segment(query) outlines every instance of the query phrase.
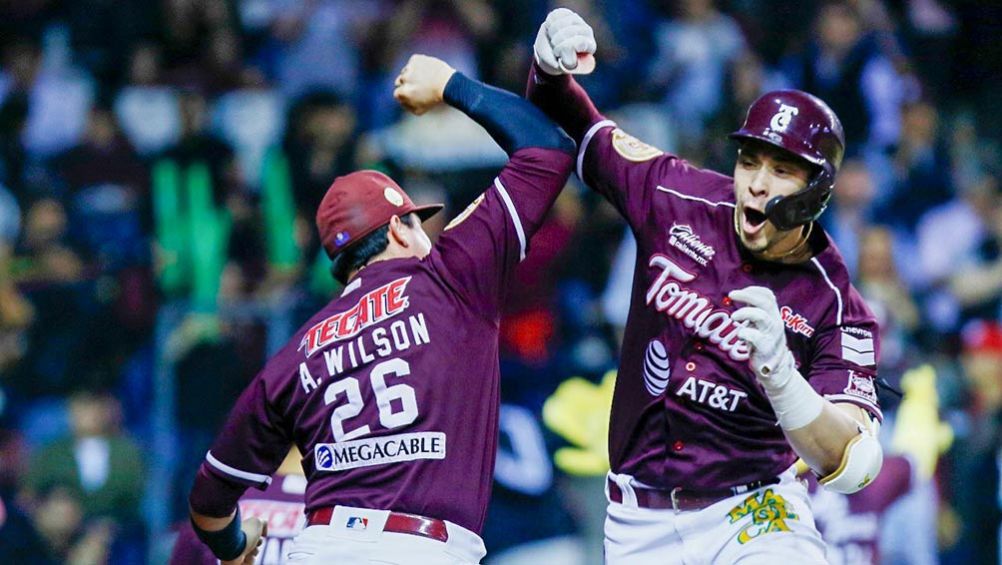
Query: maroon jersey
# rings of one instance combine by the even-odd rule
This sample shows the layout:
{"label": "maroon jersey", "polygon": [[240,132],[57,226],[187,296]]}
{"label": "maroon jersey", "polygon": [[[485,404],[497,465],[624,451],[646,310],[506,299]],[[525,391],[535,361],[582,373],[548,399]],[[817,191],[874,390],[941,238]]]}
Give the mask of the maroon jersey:
{"label": "maroon jersey", "polygon": [[820,487],[811,473],[808,478],[813,512],[816,524],[827,545],[827,558],[832,565],[872,565],[880,562],[879,543],[881,517],[892,504],[910,491],[913,484],[913,469],[909,459],[899,456],[885,457],[881,471],[871,484],[861,491],[848,495],[833,492]]}
{"label": "maroon jersey", "polygon": [[[258,517],[267,524],[268,531],[255,562],[258,565],[279,565],[285,563],[293,539],[304,527],[305,519],[303,498],[306,486],[306,479],[300,475],[276,475],[265,491],[250,490],[238,501],[242,518]],[[220,562],[212,553],[197,537],[190,523],[186,521],[181,528],[170,559],[171,565],[216,565]]]}
{"label": "maroon jersey", "polygon": [[427,257],[377,261],[362,269],[341,294],[304,325],[243,392],[203,464],[191,498],[215,505],[221,497],[206,486],[212,482],[204,473],[234,484],[263,488],[293,442],[305,454],[302,463],[307,477],[306,510],[337,505],[393,510],[449,520],[475,532],[481,531],[490,492],[498,432],[499,390],[498,335],[500,307],[517,263],[526,255],[528,242],[562,187],[571,168],[572,156],[557,150],[530,148],[516,151],[490,188],[451,223]]}
{"label": "maroon jersey", "polygon": [[630,306],[612,407],[609,444],[611,470],[632,475],[645,484],[668,488],[715,489],[774,477],[792,465],[797,458],[784,436],[771,405],[749,365],[749,349],[737,337],[737,326],[730,315],[742,305],[732,304],[727,293],[752,285],[769,287],[775,294],[785,323],[787,341],[801,374],[829,401],[855,403],[880,418],[875,385],[878,331],[873,315],[853,286],[841,255],[819,225],[813,225],[814,258],[796,265],[757,261],[741,245],[735,230],[733,178],[698,168],[633,138],[600,115],[571,77],[545,77],[536,69],[529,86],[529,96],[580,143],[576,170],[583,181],[610,201],[627,221],[636,237],[638,250]]}

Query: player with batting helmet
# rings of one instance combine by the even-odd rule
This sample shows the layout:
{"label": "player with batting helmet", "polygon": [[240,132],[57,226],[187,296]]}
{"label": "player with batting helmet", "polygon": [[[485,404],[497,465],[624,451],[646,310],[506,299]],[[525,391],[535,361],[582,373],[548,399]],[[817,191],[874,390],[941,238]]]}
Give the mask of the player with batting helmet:
{"label": "player with batting helmet", "polygon": [[881,416],[875,388],[878,336],[876,320],[853,286],[840,252],[816,222],[829,200],[845,146],[841,122],[824,102],[802,91],[770,91],[752,104],[743,125],[732,135],[739,144],[733,178],[701,169],[630,136],[596,110],[584,90],[569,76],[591,62],[596,46],[591,28],[574,12],[561,8],[550,13],[536,37],[528,96],[578,142],[577,175],[611,202],[630,225],[638,246],[632,297],[610,420],[606,558],[610,564],[755,562],[824,563],[824,546],[813,520],[805,488],[795,477],[794,462],[801,456],[829,489],[849,494],[866,486],[879,473],[883,454],[875,436]]}
{"label": "player with batting helmet", "polygon": [[261,532],[260,520],[241,520],[237,500],[248,487],[264,488],[292,442],[304,453],[306,527],[294,542],[288,563],[389,563],[455,564],[479,562],[486,552],[481,536],[492,481],[499,426],[499,375],[498,344],[500,311],[515,268],[571,172],[574,144],[532,104],[517,96],[467,78],[436,58],[414,55],[397,78],[394,96],[408,110],[420,115],[444,101],[479,122],[511,157],[489,188],[447,227],[433,247],[419,222],[439,208],[416,207],[400,186],[381,172],[361,171],[335,179],[317,211],[317,225],[326,251],[334,258],[334,274],[346,284],[343,291],[299,329],[244,391],[199,470],[189,498],[194,530],[217,557],[229,563],[251,563]]}

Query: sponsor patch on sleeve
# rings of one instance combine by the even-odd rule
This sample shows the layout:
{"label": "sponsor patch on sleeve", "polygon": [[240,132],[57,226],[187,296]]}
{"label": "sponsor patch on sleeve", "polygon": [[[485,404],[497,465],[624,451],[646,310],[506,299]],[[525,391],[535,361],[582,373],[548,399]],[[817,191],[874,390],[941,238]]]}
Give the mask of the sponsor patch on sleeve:
{"label": "sponsor patch on sleeve", "polygon": [[617,128],[612,131],[612,141],[613,147],[617,153],[627,160],[634,162],[644,162],[663,154],[663,151],[645,143]]}
{"label": "sponsor patch on sleeve", "polygon": [[871,332],[857,328],[848,328],[842,328],[841,337],[841,346],[843,359],[861,366],[872,366],[876,365],[874,340]]}

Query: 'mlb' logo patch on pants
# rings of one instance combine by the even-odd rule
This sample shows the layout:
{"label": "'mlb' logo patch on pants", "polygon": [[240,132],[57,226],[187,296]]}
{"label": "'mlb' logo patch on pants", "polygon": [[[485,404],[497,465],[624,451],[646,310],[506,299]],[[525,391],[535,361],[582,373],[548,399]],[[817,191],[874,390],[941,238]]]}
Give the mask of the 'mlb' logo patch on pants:
{"label": "'mlb' logo patch on pants", "polygon": [[780,495],[775,493],[771,487],[761,492],[751,494],[728,513],[728,520],[733,524],[746,517],[751,516],[752,522],[743,528],[736,538],[740,544],[744,544],[758,536],[772,532],[790,532],[786,520],[795,520],[799,517],[791,511],[785,499]]}

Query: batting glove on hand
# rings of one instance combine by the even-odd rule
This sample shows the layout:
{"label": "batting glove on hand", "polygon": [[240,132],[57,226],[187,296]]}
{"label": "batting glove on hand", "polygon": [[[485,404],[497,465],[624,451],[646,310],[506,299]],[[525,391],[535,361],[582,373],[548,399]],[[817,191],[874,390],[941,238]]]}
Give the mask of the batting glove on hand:
{"label": "batting glove on hand", "polygon": [[571,74],[578,66],[578,54],[594,54],[597,46],[592,28],[576,13],[566,8],[559,8],[550,12],[539,29],[534,45],[534,57],[540,68],[549,75]]}
{"label": "batting glove on hand", "polygon": [[751,352],[750,363],[763,385],[781,386],[791,375],[789,369],[795,369],[792,356],[787,346],[784,325],[774,293],[768,288],[755,286],[729,292],[729,298],[748,305],[732,313],[732,319],[739,324],[745,323],[737,332],[737,336],[749,345]]}

